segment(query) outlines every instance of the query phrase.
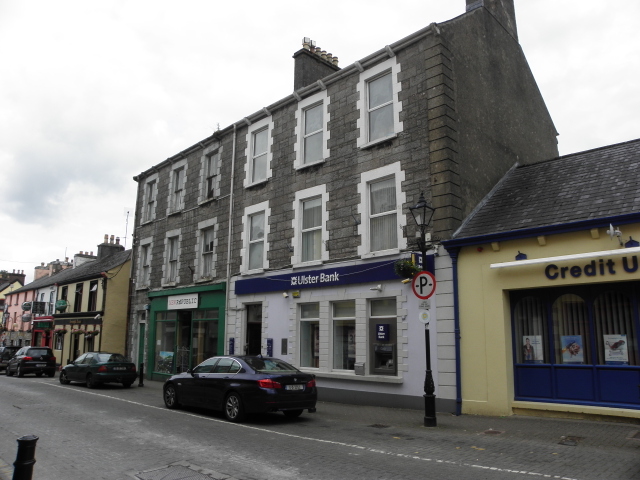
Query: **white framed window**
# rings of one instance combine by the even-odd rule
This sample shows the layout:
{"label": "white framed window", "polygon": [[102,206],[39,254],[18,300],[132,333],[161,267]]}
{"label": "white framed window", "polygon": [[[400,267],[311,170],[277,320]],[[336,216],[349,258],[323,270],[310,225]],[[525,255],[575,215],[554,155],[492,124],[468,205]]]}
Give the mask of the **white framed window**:
{"label": "white framed window", "polygon": [[147,288],[150,284],[151,261],[152,245],[152,237],[148,237],[140,241],[139,254],[139,260],[138,273],[137,288]]}
{"label": "white framed window", "polygon": [[324,184],[296,192],[294,202],[294,216],[292,223],[294,234],[292,241],[294,252],[292,259],[292,265],[309,265],[318,264],[329,259],[329,253],[325,245],[328,240],[328,232],[326,228],[328,217],[326,207],[329,197]]}
{"label": "white framed window", "polygon": [[402,106],[398,98],[401,87],[398,77],[400,67],[396,55],[360,74],[360,78],[357,89],[359,93],[358,108],[360,115],[357,124],[360,134],[357,141],[357,147],[363,148],[394,137],[403,130],[403,124],[400,120],[400,114]]}
{"label": "white framed window", "polygon": [[299,305],[300,325],[300,367],[318,368],[320,365],[320,310],[319,303],[305,303]]}
{"label": "white framed window", "polygon": [[242,236],[244,246],[242,255],[243,261],[243,273],[256,273],[261,272],[268,267],[267,255],[269,247],[268,241],[270,208],[269,210],[268,201],[246,208],[244,216],[244,228]]}
{"label": "white framed window", "polygon": [[222,148],[217,142],[204,149],[201,158],[201,176],[202,180],[200,188],[199,202],[204,202],[216,198],[220,196],[220,176]]}
{"label": "white framed window", "polygon": [[165,241],[165,259],[163,267],[164,270],[163,275],[163,284],[174,284],[179,281],[180,257],[180,252],[181,234],[180,229],[177,229],[166,232]]}
{"label": "white framed window", "polygon": [[403,236],[401,226],[406,224],[406,217],[402,212],[402,206],[406,201],[406,197],[400,188],[405,177],[404,172],[400,167],[400,161],[396,163],[366,172],[361,175],[361,181],[358,187],[361,201],[358,210],[361,217],[361,222],[358,226],[358,232],[361,236],[362,242],[358,249],[358,254],[365,258],[398,253],[402,249],[406,248],[406,240]]}
{"label": "white framed window", "polygon": [[244,187],[248,187],[265,182],[271,177],[272,139],[271,133],[273,128],[271,115],[251,125],[248,130],[247,137],[247,147],[245,151],[246,158]]}
{"label": "white framed window", "polygon": [[148,177],[143,187],[143,201],[142,222],[144,223],[149,222],[155,219],[156,214],[157,184],[158,174],[154,174]]}
{"label": "white framed window", "polygon": [[170,174],[169,196],[168,209],[167,215],[181,211],[184,207],[184,201],[186,184],[187,160],[184,159],[173,164]]}
{"label": "white framed window", "polygon": [[214,218],[198,223],[197,239],[196,246],[196,269],[200,280],[207,280],[215,277],[216,273],[215,269],[217,258],[217,240],[218,227],[217,218]]}
{"label": "white framed window", "polygon": [[328,129],[328,124],[329,116],[328,109],[329,99],[326,89],[318,93],[299,101],[296,113],[296,131],[298,140],[294,146],[295,154],[294,168],[299,169],[325,161],[329,156],[328,141],[330,137]]}
{"label": "white framed window", "polygon": [[355,300],[348,300],[331,303],[332,327],[332,347],[333,357],[332,368],[335,370],[354,370],[356,358],[356,309]]}

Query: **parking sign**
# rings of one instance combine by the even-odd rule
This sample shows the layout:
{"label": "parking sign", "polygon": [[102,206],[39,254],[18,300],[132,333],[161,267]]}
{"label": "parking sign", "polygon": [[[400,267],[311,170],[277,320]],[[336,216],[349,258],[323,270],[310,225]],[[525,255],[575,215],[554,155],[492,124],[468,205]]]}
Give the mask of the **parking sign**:
{"label": "parking sign", "polygon": [[434,293],[436,288],[436,281],[435,277],[431,272],[423,271],[418,273],[413,277],[412,282],[412,288],[413,292],[418,298],[423,299],[427,299],[431,297]]}

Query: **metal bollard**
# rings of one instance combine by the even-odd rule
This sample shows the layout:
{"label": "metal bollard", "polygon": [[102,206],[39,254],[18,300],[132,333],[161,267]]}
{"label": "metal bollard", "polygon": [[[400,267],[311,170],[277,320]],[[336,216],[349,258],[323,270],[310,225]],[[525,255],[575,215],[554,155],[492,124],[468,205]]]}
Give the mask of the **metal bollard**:
{"label": "metal bollard", "polygon": [[141,387],[145,386],[144,385],[143,381],[144,371],[144,363],[140,363],[139,372],[139,382],[138,386]]}
{"label": "metal bollard", "polygon": [[14,473],[12,479],[15,480],[32,480],[33,467],[36,462],[35,455],[36,444],[39,438],[34,435],[27,435],[17,439],[18,445],[18,450],[15,462],[14,463]]}

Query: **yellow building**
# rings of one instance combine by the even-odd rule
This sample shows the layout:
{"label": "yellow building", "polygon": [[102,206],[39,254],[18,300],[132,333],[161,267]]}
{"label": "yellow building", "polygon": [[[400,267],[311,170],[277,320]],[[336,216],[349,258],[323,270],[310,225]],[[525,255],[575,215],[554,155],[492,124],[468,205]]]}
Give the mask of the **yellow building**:
{"label": "yellow building", "polygon": [[452,239],[443,243],[454,260],[453,278],[456,290],[456,321],[459,332],[459,371],[462,414],[507,415],[519,413],[573,417],[614,416],[640,419],[640,271],[638,267],[640,250],[640,186],[637,166],[640,159],[640,140],[624,143],[554,159],[545,163],[514,168],[461,226]]}
{"label": "yellow building", "polygon": [[64,281],[57,284],[56,312],[54,316],[54,338],[53,346],[56,357],[65,365],[84,353],[90,351],[102,351],[126,354],[127,317],[130,274],[130,250],[126,251],[118,242],[114,243],[112,236],[110,244],[105,235],[105,243],[98,246],[98,259],[75,269],[71,272],[65,272]]}

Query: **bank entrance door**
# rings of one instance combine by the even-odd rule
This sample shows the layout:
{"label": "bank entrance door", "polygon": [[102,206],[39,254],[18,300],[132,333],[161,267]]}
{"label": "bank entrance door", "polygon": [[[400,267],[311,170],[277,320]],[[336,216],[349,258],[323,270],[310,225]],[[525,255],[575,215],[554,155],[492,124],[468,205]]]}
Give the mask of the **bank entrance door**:
{"label": "bank entrance door", "polygon": [[255,304],[253,305],[247,305],[246,316],[247,323],[245,344],[244,351],[246,355],[257,355],[261,354],[262,322],[262,304]]}

